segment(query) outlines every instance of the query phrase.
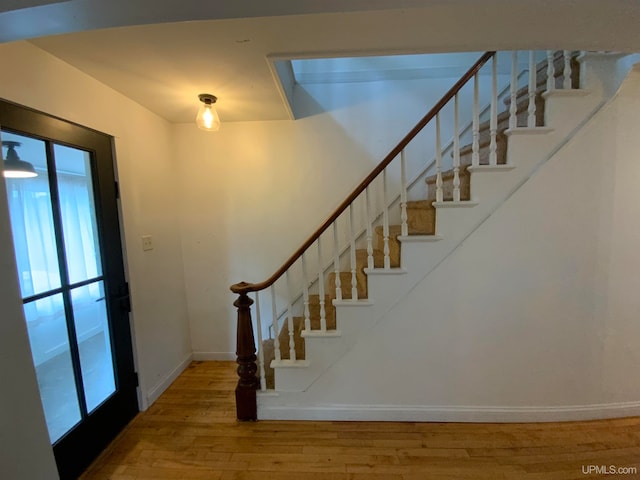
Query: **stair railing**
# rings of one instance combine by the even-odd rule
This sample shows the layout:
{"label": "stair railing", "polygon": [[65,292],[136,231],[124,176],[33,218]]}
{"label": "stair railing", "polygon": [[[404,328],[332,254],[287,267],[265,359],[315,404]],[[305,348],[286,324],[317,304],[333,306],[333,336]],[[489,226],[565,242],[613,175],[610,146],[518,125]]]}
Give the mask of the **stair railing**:
{"label": "stair railing", "polygon": [[[422,180],[423,184],[426,176],[434,169],[436,162],[436,155],[434,154],[430,161],[419,168],[417,172],[412,174],[411,178],[407,182],[407,191],[412,191]],[[498,93],[498,101],[504,101],[509,94],[511,89],[511,85],[519,85],[523,77],[528,74],[528,70],[522,70],[507,84],[502,86]],[[273,322],[267,326],[268,330],[268,338],[272,339],[275,332],[279,332],[282,327],[280,323],[283,318],[287,313],[287,307],[277,310],[277,314],[273,314],[273,318],[277,317],[278,321],[274,327]],[[442,149],[441,155],[446,158],[447,154],[453,157],[454,140],[453,135],[448,138],[447,142]],[[459,132],[460,138],[463,138],[471,134],[474,122],[471,119]],[[490,113],[491,103],[483,103],[483,105],[479,112],[479,120],[487,118]],[[388,207],[390,209],[398,207],[402,196],[402,192],[396,192],[392,197]],[[355,235],[356,242],[360,242],[367,232],[367,227],[361,227]],[[380,224],[383,213],[380,211],[375,213],[371,223],[374,224]],[[303,300],[304,291],[298,290],[293,301],[294,304]],[[341,258],[349,248],[349,245],[342,245],[340,251]],[[314,288],[319,277],[317,277],[310,282],[309,289]],[[258,332],[258,345],[262,345],[262,332]],[[321,298],[324,294],[324,285],[318,285],[317,289],[322,291]],[[323,271],[328,271],[330,267],[326,262]],[[255,301],[256,309],[259,308],[258,301]],[[261,385],[265,382],[262,375],[261,377]],[[259,317],[259,312],[256,312],[256,316]],[[260,349],[258,349],[258,355],[260,355]],[[261,361],[259,357],[259,366]],[[260,388],[264,390],[267,388]]]}
{"label": "stair railing", "polygon": [[[303,288],[303,313],[304,331],[311,335],[308,264],[305,254],[312,255],[311,248],[316,243],[317,251],[320,333],[327,334],[327,313],[324,288],[325,273],[321,237],[325,232],[332,233],[334,258],[333,263],[334,302],[343,302],[343,296],[353,303],[359,300],[356,259],[356,230],[354,215],[357,199],[361,198],[365,211],[367,268],[374,268],[372,203],[371,186],[382,175],[382,219],[383,269],[390,269],[389,210],[387,168],[399,155],[400,159],[400,206],[401,236],[408,235],[406,163],[405,150],[412,140],[431,122],[435,119],[435,137],[436,203],[443,203],[443,165],[441,141],[441,112],[453,99],[453,147],[452,152],[453,182],[452,198],[446,203],[461,202],[461,187],[459,95],[462,88],[473,79],[472,148],[472,167],[480,166],[480,144],[479,71],[491,61],[491,87],[488,166],[497,167],[498,79],[496,52],[490,51],[483,54],[478,60],[451,88],[350,194],[308,239],[268,279],[258,283],[240,282],[229,287],[238,297],[234,303],[238,311],[237,332],[237,358],[239,378],[235,393],[238,420],[257,420],[256,390],[266,388],[264,352],[260,347],[258,369],[251,312],[253,301],[248,294],[255,291],[258,341],[262,345],[259,293],[270,288],[274,337],[274,361],[295,366],[297,357],[295,337],[296,319],[293,315],[292,275],[290,270],[300,259],[302,271],[299,280]],[[536,126],[536,93],[539,88],[537,76],[538,66],[535,52],[531,51],[528,56],[527,114],[526,125],[518,125],[516,106],[519,79],[522,72],[518,72],[518,52],[512,52],[509,115],[509,128],[524,126],[531,128]],[[571,51],[562,51],[559,56],[552,51],[546,54],[546,89],[571,88]],[[287,349],[281,350],[280,346],[274,284],[284,275],[287,286]],[[349,245],[349,266],[343,291],[338,220],[347,211],[345,223]],[[560,61],[563,66],[559,76],[555,66]],[[561,85],[557,84],[557,76],[563,77]]]}

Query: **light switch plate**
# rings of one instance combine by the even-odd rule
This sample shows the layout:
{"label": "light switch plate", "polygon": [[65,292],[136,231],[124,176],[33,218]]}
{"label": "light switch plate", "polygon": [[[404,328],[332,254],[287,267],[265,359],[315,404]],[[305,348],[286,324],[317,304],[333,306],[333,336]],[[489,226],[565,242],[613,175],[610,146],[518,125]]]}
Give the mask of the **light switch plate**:
{"label": "light switch plate", "polygon": [[146,235],[142,236],[142,245],[143,251],[148,251],[153,250],[154,246],[153,245],[153,239],[151,235]]}

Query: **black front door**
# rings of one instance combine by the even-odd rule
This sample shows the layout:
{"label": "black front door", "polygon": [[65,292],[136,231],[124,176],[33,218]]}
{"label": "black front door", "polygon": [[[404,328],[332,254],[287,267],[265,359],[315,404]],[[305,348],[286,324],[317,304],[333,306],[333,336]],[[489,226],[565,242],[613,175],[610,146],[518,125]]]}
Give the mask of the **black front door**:
{"label": "black front door", "polygon": [[2,142],[3,174],[6,183],[18,273],[32,354],[49,433],[60,475],[63,480],[76,478],[132,418],[137,414],[138,408],[129,319],[128,289],[125,280],[117,204],[117,189],[114,176],[112,137],[8,102],[0,101],[0,138]]}

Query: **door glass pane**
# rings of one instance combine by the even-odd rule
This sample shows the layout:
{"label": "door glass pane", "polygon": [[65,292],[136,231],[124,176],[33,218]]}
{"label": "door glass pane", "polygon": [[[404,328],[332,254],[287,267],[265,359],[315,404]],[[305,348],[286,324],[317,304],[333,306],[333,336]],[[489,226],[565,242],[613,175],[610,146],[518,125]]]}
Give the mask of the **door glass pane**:
{"label": "door glass pane", "polygon": [[52,443],[56,441],[81,420],[81,416],[74,376],[69,344],[68,333],[62,295],[58,294],[25,304],[24,308],[33,360],[35,367],[43,406],[50,437]]}
{"label": "door glass pane", "polygon": [[[22,161],[32,164],[38,176],[31,178],[5,178],[20,285],[23,298],[59,288],[61,284],[56,245],[46,159],[46,149],[43,141],[3,131],[2,136],[3,150],[3,160],[16,153]],[[13,153],[9,154],[9,146],[13,147]]]}
{"label": "door glass pane", "polygon": [[107,316],[103,282],[97,282],[72,290],[71,294],[75,324],[87,409],[89,413],[115,391],[115,385],[113,364]]}
{"label": "door glass pane", "polygon": [[54,149],[55,161],[59,193],[62,223],[69,276],[69,280],[71,284],[98,277],[102,274],[94,202],[91,168],[90,154],[84,151],[55,144]]}

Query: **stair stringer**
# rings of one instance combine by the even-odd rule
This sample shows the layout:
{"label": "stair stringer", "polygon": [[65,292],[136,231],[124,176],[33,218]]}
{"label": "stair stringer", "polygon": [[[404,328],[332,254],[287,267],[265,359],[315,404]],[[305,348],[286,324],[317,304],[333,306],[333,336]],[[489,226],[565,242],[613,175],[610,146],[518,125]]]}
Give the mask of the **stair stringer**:
{"label": "stair stringer", "polygon": [[277,393],[259,396],[259,418],[294,418],[281,415],[287,410],[275,409],[270,412],[269,408],[290,401],[299,405],[313,403],[311,398],[304,399],[305,393],[313,383],[357,342],[357,337],[372,328],[414,286],[423,279],[456,248],[505,201],[544,163],[582,127],[606,102],[601,95],[579,90],[569,94],[552,92],[545,94],[547,127],[518,128],[506,132],[508,138],[506,166],[490,167],[486,166],[472,167],[471,182],[471,202],[437,204],[436,234],[439,241],[416,241],[409,238],[400,238],[402,245],[401,271],[396,275],[388,275],[388,271],[367,271],[368,277],[369,300],[356,302],[347,301],[335,302],[338,334],[330,336],[314,335],[305,337],[307,356],[305,366],[300,368],[275,367]]}

